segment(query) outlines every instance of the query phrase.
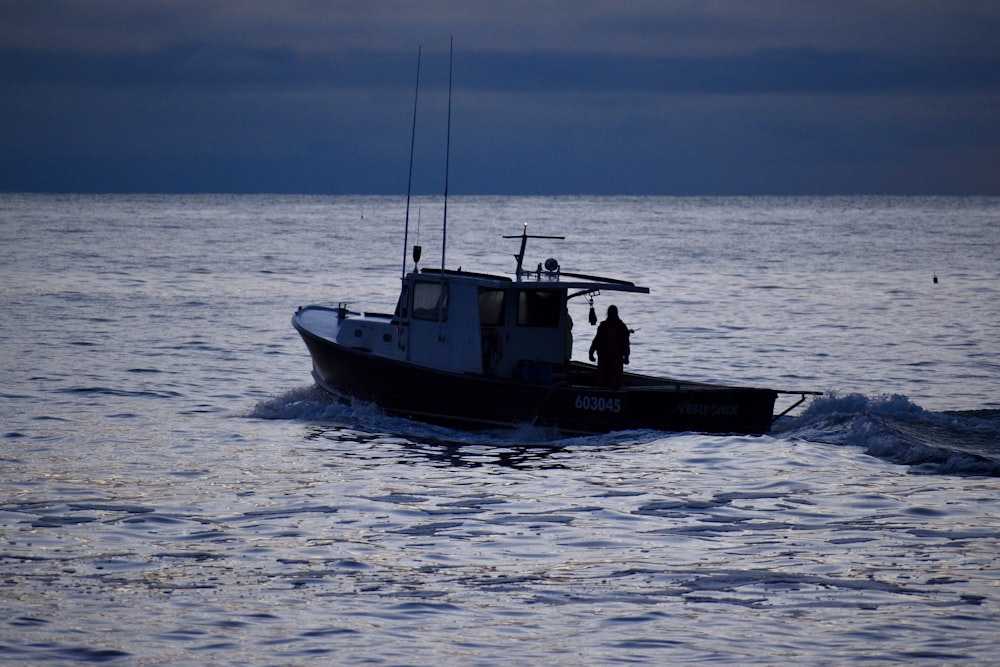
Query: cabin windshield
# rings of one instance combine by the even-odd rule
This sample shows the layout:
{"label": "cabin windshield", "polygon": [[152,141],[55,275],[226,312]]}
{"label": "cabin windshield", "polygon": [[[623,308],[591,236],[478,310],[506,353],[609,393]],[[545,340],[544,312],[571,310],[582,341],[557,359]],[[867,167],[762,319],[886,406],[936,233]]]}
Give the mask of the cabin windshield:
{"label": "cabin windshield", "polygon": [[559,326],[561,309],[560,291],[556,290],[520,290],[518,294],[517,323],[520,326],[555,328]]}

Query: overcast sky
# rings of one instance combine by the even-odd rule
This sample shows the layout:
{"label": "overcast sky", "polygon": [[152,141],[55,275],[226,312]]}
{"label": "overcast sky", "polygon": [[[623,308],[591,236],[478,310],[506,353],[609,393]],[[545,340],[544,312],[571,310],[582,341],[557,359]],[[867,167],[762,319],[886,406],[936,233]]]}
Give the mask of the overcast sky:
{"label": "overcast sky", "polygon": [[455,39],[449,191],[453,194],[1000,194],[1000,2],[993,0],[638,0],[382,2],[378,0],[0,0],[0,191],[170,192],[406,193],[418,46],[422,46],[414,192],[442,193],[444,180],[449,38]]}

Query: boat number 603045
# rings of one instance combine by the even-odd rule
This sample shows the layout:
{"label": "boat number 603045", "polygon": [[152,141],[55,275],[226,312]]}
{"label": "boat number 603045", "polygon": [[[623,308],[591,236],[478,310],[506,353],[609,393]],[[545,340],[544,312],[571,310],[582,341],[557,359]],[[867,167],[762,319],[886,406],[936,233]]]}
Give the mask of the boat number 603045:
{"label": "boat number 603045", "polygon": [[575,402],[575,407],[579,410],[586,410],[600,412],[605,412],[620,413],[622,408],[620,398],[609,398],[585,395],[577,395]]}

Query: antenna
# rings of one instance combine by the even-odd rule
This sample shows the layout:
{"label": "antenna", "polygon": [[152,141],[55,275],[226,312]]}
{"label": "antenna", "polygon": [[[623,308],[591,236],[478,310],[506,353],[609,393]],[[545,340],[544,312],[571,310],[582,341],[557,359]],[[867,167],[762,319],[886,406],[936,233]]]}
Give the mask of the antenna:
{"label": "antenna", "polygon": [[453,59],[453,44],[454,40],[452,36],[450,41],[449,62],[449,81],[448,104],[446,146],[446,161],[444,195],[444,211],[442,237],[441,272],[442,285],[444,280],[447,229],[448,184],[449,178],[451,115],[452,85]]}
{"label": "antenna", "polygon": [[[422,46],[418,46],[417,72],[416,75],[416,88],[414,98],[414,106],[411,135],[411,145],[407,194],[405,220],[402,271],[401,279],[405,280],[406,271],[408,236],[410,201],[412,186],[412,177],[414,154],[415,134],[417,114],[417,106],[419,87],[420,65]],[[419,252],[415,250],[415,255]]]}

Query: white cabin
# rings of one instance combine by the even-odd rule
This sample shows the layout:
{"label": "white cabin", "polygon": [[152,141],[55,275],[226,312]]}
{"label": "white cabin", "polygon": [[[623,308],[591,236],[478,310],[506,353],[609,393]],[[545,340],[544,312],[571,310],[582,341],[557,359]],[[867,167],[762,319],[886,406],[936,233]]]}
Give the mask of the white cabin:
{"label": "white cabin", "polygon": [[344,304],[338,307],[337,329],[331,338],[340,345],[392,359],[448,372],[479,374],[537,383],[547,383],[564,370],[572,354],[572,325],[567,308],[567,285],[554,278],[515,282],[506,277],[463,272],[426,270],[406,275],[395,314],[351,313]]}

